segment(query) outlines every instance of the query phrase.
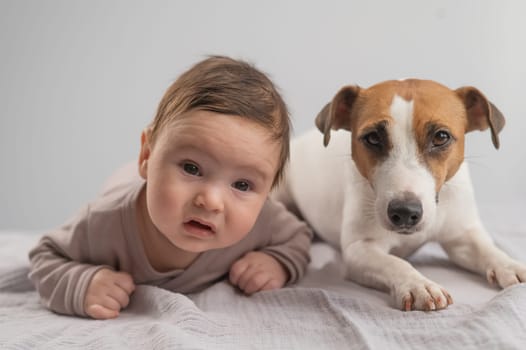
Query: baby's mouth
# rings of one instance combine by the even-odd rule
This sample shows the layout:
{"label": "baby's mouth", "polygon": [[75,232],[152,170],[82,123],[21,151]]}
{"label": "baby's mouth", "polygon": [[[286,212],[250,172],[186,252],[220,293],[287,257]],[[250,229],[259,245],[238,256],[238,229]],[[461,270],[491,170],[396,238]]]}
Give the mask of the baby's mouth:
{"label": "baby's mouth", "polygon": [[213,231],[211,227],[210,226],[199,222],[194,220],[190,220],[187,224],[198,228],[200,229]]}
{"label": "baby's mouth", "polygon": [[198,220],[194,219],[190,219],[185,222],[184,225],[188,231],[199,236],[207,236],[214,235],[215,233],[215,227],[211,224]]}

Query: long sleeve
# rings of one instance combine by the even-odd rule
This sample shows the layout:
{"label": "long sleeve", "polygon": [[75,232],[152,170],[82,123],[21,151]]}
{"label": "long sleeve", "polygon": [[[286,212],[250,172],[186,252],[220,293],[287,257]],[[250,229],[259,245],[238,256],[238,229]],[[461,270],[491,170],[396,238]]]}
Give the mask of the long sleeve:
{"label": "long sleeve", "polygon": [[265,205],[262,212],[255,225],[254,229],[265,231],[269,238],[265,247],[259,250],[274,257],[286,268],[289,273],[289,278],[288,283],[295,283],[303,277],[310,259],[309,251],[313,234],[309,226],[287,210],[282,204],[271,199],[269,199]]}
{"label": "long sleeve", "polygon": [[134,278],[142,281],[150,279],[148,262],[143,250],[136,226],[136,200],[144,184],[144,180],[138,176],[132,181],[118,182],[82,209],[69,221],[59,228],[44,235],[35,247],[29,252],[30,266],[29,276],[37,288],[44,306],[58,313],[70,315],[86,316],[84,309],[84,301],[87,290],[93,276],[97,271],[103,268],[129,272]]}
{"label": "long sleeve", "polygon": [[48,308],[58,313],[72,315],[86,316],[83,305],[87,288],[93,275],[104,266],[86,263],[89,259],[90,244],[88,234],[88,226],[89,206],[82,210],[69,223],[54,231],[42,237],[37,246],[32,249],[29,254],[30,262],[30,272],[29,276],[35,285],[41,297],[42,303]]}

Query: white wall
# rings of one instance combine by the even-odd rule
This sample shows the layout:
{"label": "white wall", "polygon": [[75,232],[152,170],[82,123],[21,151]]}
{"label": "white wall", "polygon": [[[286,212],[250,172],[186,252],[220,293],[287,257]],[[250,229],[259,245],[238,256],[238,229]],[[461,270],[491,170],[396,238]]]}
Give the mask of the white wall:
{"label": "white wall", "polygon": [[508,123],[501,135],[501,151],[492,149],[489,133],[474,133],[467,138],[467,158],[470,164],[480,204],[513,200],[525,207],[526,149],[523,143],[526,128],[524,86],[526,79],[526,25],[524,19],[526,4],[521,1],[311,1],[148,1],[0,0],[0,213],[0,228],[42,229],[57,226],[96,194],[102,182],[119,165],[137,157],[140,131],[150,120],[165,89],[183,71],[207,54],[223,54],[251,61],[271,76],[280,87],[291,109],[296,133],[311,127],[316,114],[341,86],[350,83],[365,86],[390,78],[415,77],[435,79],[453,88],[472,84],[483,91],[506,115]]}

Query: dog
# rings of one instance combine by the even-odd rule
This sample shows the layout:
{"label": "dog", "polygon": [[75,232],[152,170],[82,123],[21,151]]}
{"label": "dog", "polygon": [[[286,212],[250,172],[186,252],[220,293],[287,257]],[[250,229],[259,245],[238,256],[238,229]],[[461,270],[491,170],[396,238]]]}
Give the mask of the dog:
{"label": "dog", "polygon": [[441,286],[422,275],[404,259],[428,241],[437,241],[455,264],[479,274],[486,275],[489,282],[503,288],[526,281],[526,265],[511,258],[493,244],[478,215],[468,168],[464,160],[464,136],[467,132],[490,129],[493,145],[499,149],[499,133],[506,123],[502,113],[475,87],[464,87],[454,90],[430,80],[407,79],[387,81],[365,88],[350,85],[342,88],[317,116],[315,122],[318,128],[292,140],[290,162],[284,180],[272,195],[300,217],[307,221],[321,238],[341,248],[347,278],[366,286],[389,291],[396,307],[402,310],[441,310],[453,303],[450,294]]}

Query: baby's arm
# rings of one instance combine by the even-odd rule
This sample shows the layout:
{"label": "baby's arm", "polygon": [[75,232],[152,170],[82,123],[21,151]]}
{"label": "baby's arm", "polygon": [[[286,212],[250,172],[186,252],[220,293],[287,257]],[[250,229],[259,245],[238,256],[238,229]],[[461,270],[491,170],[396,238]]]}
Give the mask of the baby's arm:
{"label": "baby's arm", "polygon": [[[100,241],[91,237],[88,231],[88,220],[89,208],[87,207],[67,224],[51,233],[44,236],[36,246],[29,252],[30,264],[30,272],[29,276],[34,283],[40,295],[43,304],[48,308],[60,314],[87,316],[98,318],[106,318],[96,306],[94,311],[88,311],[84,306],[95,304],[107,305],[107,301],[102,302],[96,297],[102,289],[101,285],[109,286],[110,291],[114,289],[110,281],[125,279],[121,275],[115,280],[115,272],[108,273],[110,266],[91,264],[93,251],[100,255],[104,255],[106,248]],[[127,302],[121,293],[117,293],[116,297],[123,307]],[[133,290],[128,283],[122,283],[126,285],[125,290]],[[112,291],[109,295],[116,295]],[[129,274],[127,279],[131,281]]]}
{"label": "baby's arm", "polygon": [[312,231],[306,224],[291,213],[280,203],[269,199],[265,205],[253,229],[256,235],[260,235],[267,238],[261,249],[246,254],[235,262],[230,269],[230,282],[237,286],[247,294],[251,294],[258,291],[279,288],[283,287],[286,283],[294,283],[303,277],[310,259],[309,253],[312,236]]}

